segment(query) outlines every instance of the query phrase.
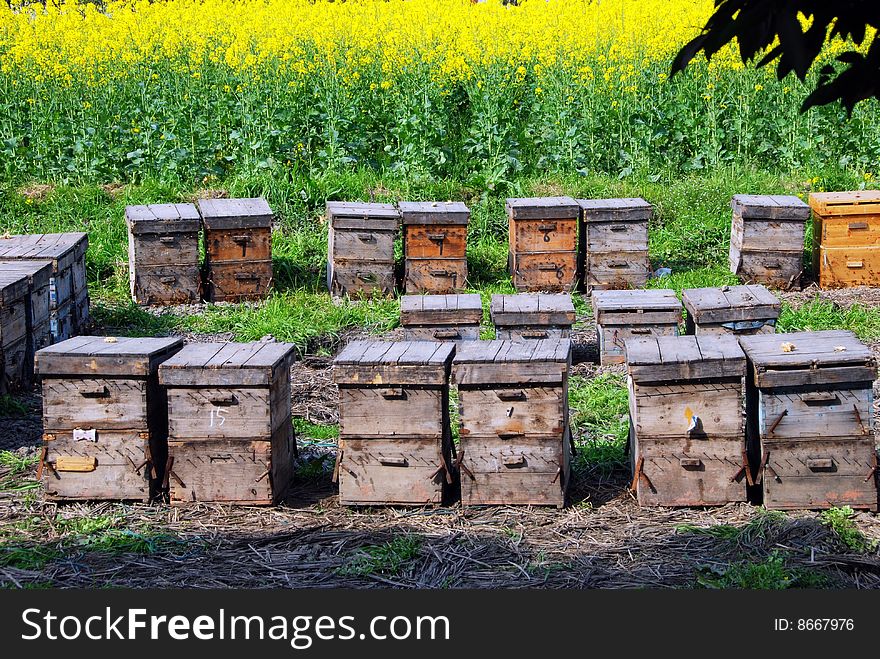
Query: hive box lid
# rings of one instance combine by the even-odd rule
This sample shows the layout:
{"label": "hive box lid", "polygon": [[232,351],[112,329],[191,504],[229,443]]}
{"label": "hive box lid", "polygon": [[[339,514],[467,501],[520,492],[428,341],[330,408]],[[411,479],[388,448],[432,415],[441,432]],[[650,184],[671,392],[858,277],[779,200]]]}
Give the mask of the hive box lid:
{"label": "hive box lid", "polygon": [[52,261],[46,260],[0,260],[0,272],[19,273],[27,278],[30,287],[34,290],[42,288],[48,285],[53,273],[53,265]]}
{"label": "hive box lid", "polygon": [[483,313],[481,297],[477,294],[452,294],[448,295],[405,295],[400,298],[400,323],[405,326],[420,325],[427,325],[474,324],[479,325]]}
{"label": "hive box lid", "polygon": [[83,258],[88,247],[88,237],[86,233],[80,232],[22,235],[0,237],[0,259],[50,260],[54,262],[56,273],[67,269],[77,260]]}
{"label": "hive box lid", "polygon": [[273,213],[267,202],[263,197],[257,198],[215,199],[204,199],[198,201],[198,208],[205,226],[208,230],[217,230],[247,228],[271,228]]}
{"label": "hive box lid", "polygon": [[832,192],[824,193],[813,193],[809,195],[809,205],[816,214],[822,216],[875,214],[880,213],[880,191],[874,190],[865,190],[861,191]]}
{"label": "hive box lid", "polygon": [[218,387],[251,386],[268,386],[278,376],[289,377],[290,364],[295,346],[288,343],[270,342],[189,344],[173,357],[162,364],[159,370],[159,382],[168,386],[207,386]]}
{"label": "hive box lid", "polygon": [[394,342],[361,340],[351,342],[338,354],[333,363],[333,377],[336,384],[363,386],[427,385],[440,386],[447,384],[450,366],[455,350],[455,344],[429,341],[404,341]]}
{"label": "hive box lid", "polygon": [[734,195],[731,201],[731,206],[734,212],[744,219],[749,219],[806,221],[810,214],[810,207],[798,197],[782,195]]}
{"label": "hive box lid", "polygon": [[326,202],[326,213],[328,221],[333,228],[350,229],[396,230],[401,215],[393,204],[379,203],[351,202]]}
{"label": "hive box lid", "polygon": [[592,306],[596,322],[601,325],[672,323],[676,324],[680,322],[682,305],[675,292],[670,289],[640,289],[636,290],[593,290],[591,298]]}
{"label": "hive box lid", "polygon": [[28,277],[23,273],[0,268],[0,305],[5,306],[9,305],[23,299],[28,295],[29,289],[29,284]]}
{"label": "hive box lid", "polygon": [[681,297],[687,311],[697,324],[706,323],[721,323],[758,320],[769,320],[778,318],[781,308],[781,303],[766,287],[759,285],[743,285],[712,288],[685,289]]}
{"label": "hive box lid", "polygon": [[876,363],[871,350],[850,331],[838,330],[754,335],[740,337],[739,341],[747,357],[757,386],[770,388],[819,384],[843,384],[859,382],[873,382],[877,375]]}
{"label": "hive box lid", "polygon": [[404,225],[417,224],[468,224],[470,216],[470,211],[464,203],[460,202],[446,201],[448,202],[399,202],[398,207],[401,214],[401,220]]}
{"label": "hive box lid", "polygon": [[549,219],[577,219],[581,208],[575,199],[565,196],[558,197],[516,198],[509,198],[505,201],[508,214],[516,220]]}
{"label": "hive box lid", "polygon": [[652,211],[651,205],[642,198],[614,198],[610,199],[583,199],[577,200],[581,210],[581,217],[584,222],[625,221],[644,221],[650,218]]}
{"label": "hive box lid", "polygon": [[135,235],[145,234],[186,233],[198,232],[200,227],[200,217],[197,209],[194,204],[185,203],[181,204],[159,204],[127,206],[125,210],[125,218],[130,232]]}
{"label": "hive box lid", "polygon": [[626,339],[625,352],[629,374],[635,382],[659,382],[719,378],[742,377],[745,373],[746,363],[745,356],[735,337],[728,335],[643,337]]}
{"label": "hive box lid", "polygon": [[569,326],[573,324],[576,316],[571,294],[536,294],[524,293],[507,295],[493,295],[490,304],[491,319],[496,326]]}
{"label": "hive box lid", "polygon": [[108,337],[100,336],[78,336],[42,349],[35,353],[35,370],[41,377],[60,376],[98,376],[107,375],[127,377],[147,376],[155,371],[156,365],[179,350],[183,345],[183,340],[176,337],[148,338]]}
{"label": "hive box lid", "polygon": [[544,339],[533,341],[515,341],[501,340],[464,342],[459,348],[453,361],[453,380],[458,386],[504,384],[524,385],[533,383],[560,384],[564,382],[570,367],[571,341],[567,339]]}

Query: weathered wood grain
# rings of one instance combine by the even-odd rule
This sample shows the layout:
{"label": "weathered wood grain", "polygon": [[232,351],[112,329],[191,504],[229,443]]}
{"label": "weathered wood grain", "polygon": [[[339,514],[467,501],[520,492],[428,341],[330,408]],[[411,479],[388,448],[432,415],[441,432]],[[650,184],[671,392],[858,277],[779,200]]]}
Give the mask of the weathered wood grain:
{"label": "weathered wood grain", "polygon": [[400,298],[400,320],[403,327],[416,326],[480,325],[483,312],[481,299],[478,294],[459,294],[457,295],[405,295]]}
{"label": "weathered wood grain", "polygon": [[264,198],[206,199],[199,200],[197,204],[207,236],[210,232],[217,230],[254,229],[269,229],[274,218],[272,210]]}
{"label": "weathered wood grain", "polygon": [[566,414],[566,389],[561,383],[557,386],[496,387],[489,389],[482,389],[463,387],[459,389],[460,430],[461,436],[484,436],[514,439],[524,436],[542,436],[552,440],[561,441],[567,423]]}
{"label": "weathered wood grain", "polygon": [[417,259],[462,258],[466,257],[467,225],[442,225],[438,224],[424,225],[417,224],[404,226],[404,254],[407,259]]}
{"label": "weathered wood grain", "polygon": [[398,206],[401,216],[402,225],[428,225],[432,224],[451,225],[459,224],[464,225],[468,224],[470,217],[470,211],[464,203],[451,201],[441,202],[399,202]]}
{"label": "weathered wood grain", "polygon": [[540,291],[549,292],[568,292],[575,288],[577,281],[577,255],[575,251],[569,252],[519,252],[511,255],[511,268],[514,286],[517,291],[524,292]]}
{"label": "weathered wood grain", "polygon": [[235,302],[250,300],[258,300],[267,297],[273,285],[273,267],[271,261],[256,261],[211,263],[208,272],[206,286],[208,298],[214,302],[226,301]]}
{"label": "weathered wood grain", "polygon": [[446,397],[442,388],[423,389],[412,387],[394,386],[390,384],[384,388],[339,387],[339,400],[340,433],[349,438],[435,437],[443,436],[443,407]]}
{"label": "weathered wood grain", "polygon": [[468,272],[466,258],[460,258],[424,259],[408,258],[405,261],[405,293],[410,294],[429,293],[434,294],[450,294],[459,292],[467,288],[467,278]]}

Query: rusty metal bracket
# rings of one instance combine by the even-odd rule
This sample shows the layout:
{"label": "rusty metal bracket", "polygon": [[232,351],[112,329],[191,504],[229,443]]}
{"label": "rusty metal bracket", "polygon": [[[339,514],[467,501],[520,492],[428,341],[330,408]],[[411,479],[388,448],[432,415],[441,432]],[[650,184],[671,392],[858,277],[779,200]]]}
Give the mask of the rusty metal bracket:
{"label": "rusty metal bracket", "polygon": [[342,457],[344,453],[344,449],[340,447],[337,452],[336,460],[334,466],[333,473],[331,478],[331,482],[334,483],[338,482],[341,463]]}
{"label": "rusty metal bracket", "polygon": [[868,434],[868,431],[862,420],[862,418],[857,406],[854,402],[853,407],[853,411],[855,415],[857,421],[861,429],[863,435]]}
{"label": "rusty metal bracket", "polygon": [[455,466],[468,476],[472,480],[476,480],[473,474],[469,469],[463,462],[464,454],[463,448],[459,453],[456,459]]}
{"label": "rusty metal bracket", "polygon": [[42,474],[46,460],[47,454],[47,447],[43,446],[41,453],[37,470],[36,475],[36,480],[39,481],[42,479]]}
{"label": "rusty metal bracket", "polygon": [[784,417],[788,415],[788,410],[785,408],[773,422],[770,426],[767,432],[768,435],[773,435],[775,430],[781,422]]}

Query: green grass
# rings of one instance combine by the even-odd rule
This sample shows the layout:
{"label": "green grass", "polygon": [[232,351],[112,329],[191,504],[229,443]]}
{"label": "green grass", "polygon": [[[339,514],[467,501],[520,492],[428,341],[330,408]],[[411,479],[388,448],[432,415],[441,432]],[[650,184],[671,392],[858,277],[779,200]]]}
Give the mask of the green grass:
{"label": "green grass", "polygon": [[880,338],[880,309],[867,307],[859,304],[843,307],[829,301],[813,300],[796,309],[784,304],[777,326],[778,331],[786,332],[843,329],[851,330],[863,340],[872,340]]}
{"label": "green grass", "polygon": [[339,429],[338,425],[322,425],[312,423],[305,419],[300,417],[293,418],[293,424],[297,440],[300,441],[306,439],[314,440],[320,442],[337,440],[339,434]]}
{"label": "green grass", "polygon": [[0,395],[0,418],[7,417],[15,417],[25,415],[29,413],[28,407],[20,401],[13,397],[7,394]]}
{"label": "green grass", "polygon": [[588,463],[607,471],[623,466],[626,460],[625,449],[628,432],[628,395],[624,374],[606,373],[589,380],[579,377],[572,377],[570,381],[569,400],[573,430],[577,438],[578,453],[577,460],[581,463]]}
{"label": "green grass", "polygon": [[378,545],[370,545],[360,548],[350,559],[346,565],[338,569],[339,574],[350,576],[367,576],[373,574],[378,574],[386,576],[396,576],[404,566],[418,557],[422,542],[419,537],[408,534],[395,537],[391,541]]}
{"label": "green grass", "polygon": [[26,457],[6,450],[0,452],[0,488],[0,492],[23,492],[39,488],[39,483],[28,476],[38,460],[38,456],[30,456]]}
{"label": "green grass", "polygon": [[824,574],[816,570],[808,570],[800,568],[790,568],[786,566],[784,552],[774,551],[762,561],[744,561],[735,563],[722,570],[700,570],[697,575],[697,584],[703,588],[722,589],[783,590],[793,588],[821,588],[829,586],[829,578]]}
{"label": "green grass", "polygon": [[875,551],[880,543],[876,540],[869,540],[858,528],[853,520],[854,510],[848,506],[834,507],[820,513],[820,518],[823,524],[831,528],[843,544],[853,551],[860,553]]}

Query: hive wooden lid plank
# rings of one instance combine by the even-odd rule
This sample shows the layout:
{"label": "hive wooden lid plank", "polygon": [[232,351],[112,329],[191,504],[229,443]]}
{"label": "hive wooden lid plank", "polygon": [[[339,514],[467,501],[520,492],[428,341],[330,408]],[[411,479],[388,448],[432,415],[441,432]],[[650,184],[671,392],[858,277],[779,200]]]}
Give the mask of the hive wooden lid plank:
{"label": "hive wooden lid plank", "polygon": [[244,228],[270,228],[273,217],[273,213],[267,201],[261,197],[256,198],[214,199],[203,199],[196,202],[206,230],[218,230]]}
{"label": "hive wooden lid plank", "polygon": [[401,214],[401,220],[404,225],[417,224],[468,224],[470,216],[470,211],[464,203],[452,201],[442,202],[432,202],[399,202],[398,207]]}
{"label": "hive wooden lid plank", "polygon": [[183,340],[177,337],[143,338],[93,336],[78,336],[37,351],[35,355],[35,370],[41,377],[60,376],[100,376],[100,375],[129,377],[149,375],[158,364],[182,348]]}
{"label": "hive wooden lid plank", "polygon": [[349,202],[329,201],[326,205],[326,214],[328,221],[333,228],[351,229],[393,230],[397,228],[400,218],[400,212],[394,205],[385,203]]}
{"label": "hive wooden lid plank", "polygon": [[127,206],[125,210],[125,218],[130,231],[133,235],[164,233],[198,232],[200,228],[200,217],[197,209],[194,204],[186,203],[177,204],[173,203],[157,204]]}
{"label": "hive wooden lid plank", "polygon": [[509,295],[493,295],[490,302],[490,315],[493,322],[496,326],[539,326],[556,325],[569,326],[574,323],[576,316],[571,294],[546,294],[522,293]]}
{"label": "hive wooden lid plank", "polygon": [[805,221],[810,216],[810,207],[798,197],[787,195],[733,195],[730,207],[744,219]]}
{"label": "hive wooden lid plank", "polygon": [[262,342],[240,343],[222,343],[190,344],[160,366],[159,375],[160,383],[170,386],[269,386],[278,376],[288,377],[288,371],[295,347],[293,344],[278,342]]}
{"label": "hive wooden lid plank", "polygon": [[342,350],[333,361],[333,377],[336,384],[354,386],[389,386],[410,385],[441,386],[448,383],[448,372],[455,349],[454,344],[428,341],[353,341]]}
{"label": "hive wooden lid plank", "polygon": [[401,297],[400,306],[401,324],[405,326],[422,325],[479,324],[482,319],[482,302],[479,294],[450,294],[448,295],[406,295]]}
{"label": "hive wooden lid plank", "polygon": [[874,214],[880,213],[880,190],[862,190],[860,191],[853,191],[818,193],[810,193],[809,198],[809,205],[816,214],[824,217],[828,216]]}
{"label": "hive wooden lid plank", "polygon": [[594,290],[591,295],[593,311],[615,311],[658,310],[681,309],[681,303],[673,289],[635,289],[633,290]]}
{"label": "hive wooden lid plank", "polygon": [[766,287],[759,285],[742,285],[708,288],[684,289],[682,296],[684,306],[696,323],[721,323],[754,320],[765,320],[778,318],[781,308],[781,302]]}
{"label": "hive wooden lid plank", "polygon": [[29,280],[27,275],[18,271],[6,270],[0,268],[0,306],[5,307],[24,299],[28,295],[29,289]]}
{"label": "hive wooden lid plank", "polygon": [[612,198],[608,199],[581,199],[577,200],[581,210],[581,217],[584,222],[627,221],[644,221],[649,219],[652,213],[652,206],[642,198]]}
{"label": "hive wooden lid plank", "polygon": [[0,259],[0,272],[19,273],[27,279],[30,287],[35,290],[42,288],[48,285],[53,273],[53,263],[49,260],[4,260]]}
{"label": "hive wooden lid plank", "polygon": [[554,219],[576,219],[580,211],[580,207],[576,200],[567,196],[553,197],[511,198],[506,199],[506,208],[509,214],[515,220]]}
{"label": "hive wooden lid plank", "polygon": [[829,330],[825,331],[744,336],[740,338],[740,343],[747,356],[757,386],[770,388],[807,385],[868,383],[864,386],[870,386],[877,374],[876,361],[870,349],[851,332],[844,330]]}
{"label": "hive wooden lid plank", "polygon": [[462,386],[552,384],[561,385],[566,379],[570,364],[571,342],[567,339],[548,339],[535,341],[509,341],[503,340],[465,342],[458,351],[453,362],[453,381]]}
{"label": "hive wooden lid plank", "polygon": [[75,261],[84,257],[88,246],[88,239],[87,234],[80,232],[69,232],[66,233],[22,235],[0,238],[0,258],[6,259],[39,260],[51,260],[57,272],[61,272],[71,266]]}
{"label": "hive wooden lid plank", "polygon": [[745,372],[745,356],[734,336],[701,336],[639,337],[626,340],[625,345],[626,360],[630,376],[637,382],[657,382],[736,377],[742,377]]}

